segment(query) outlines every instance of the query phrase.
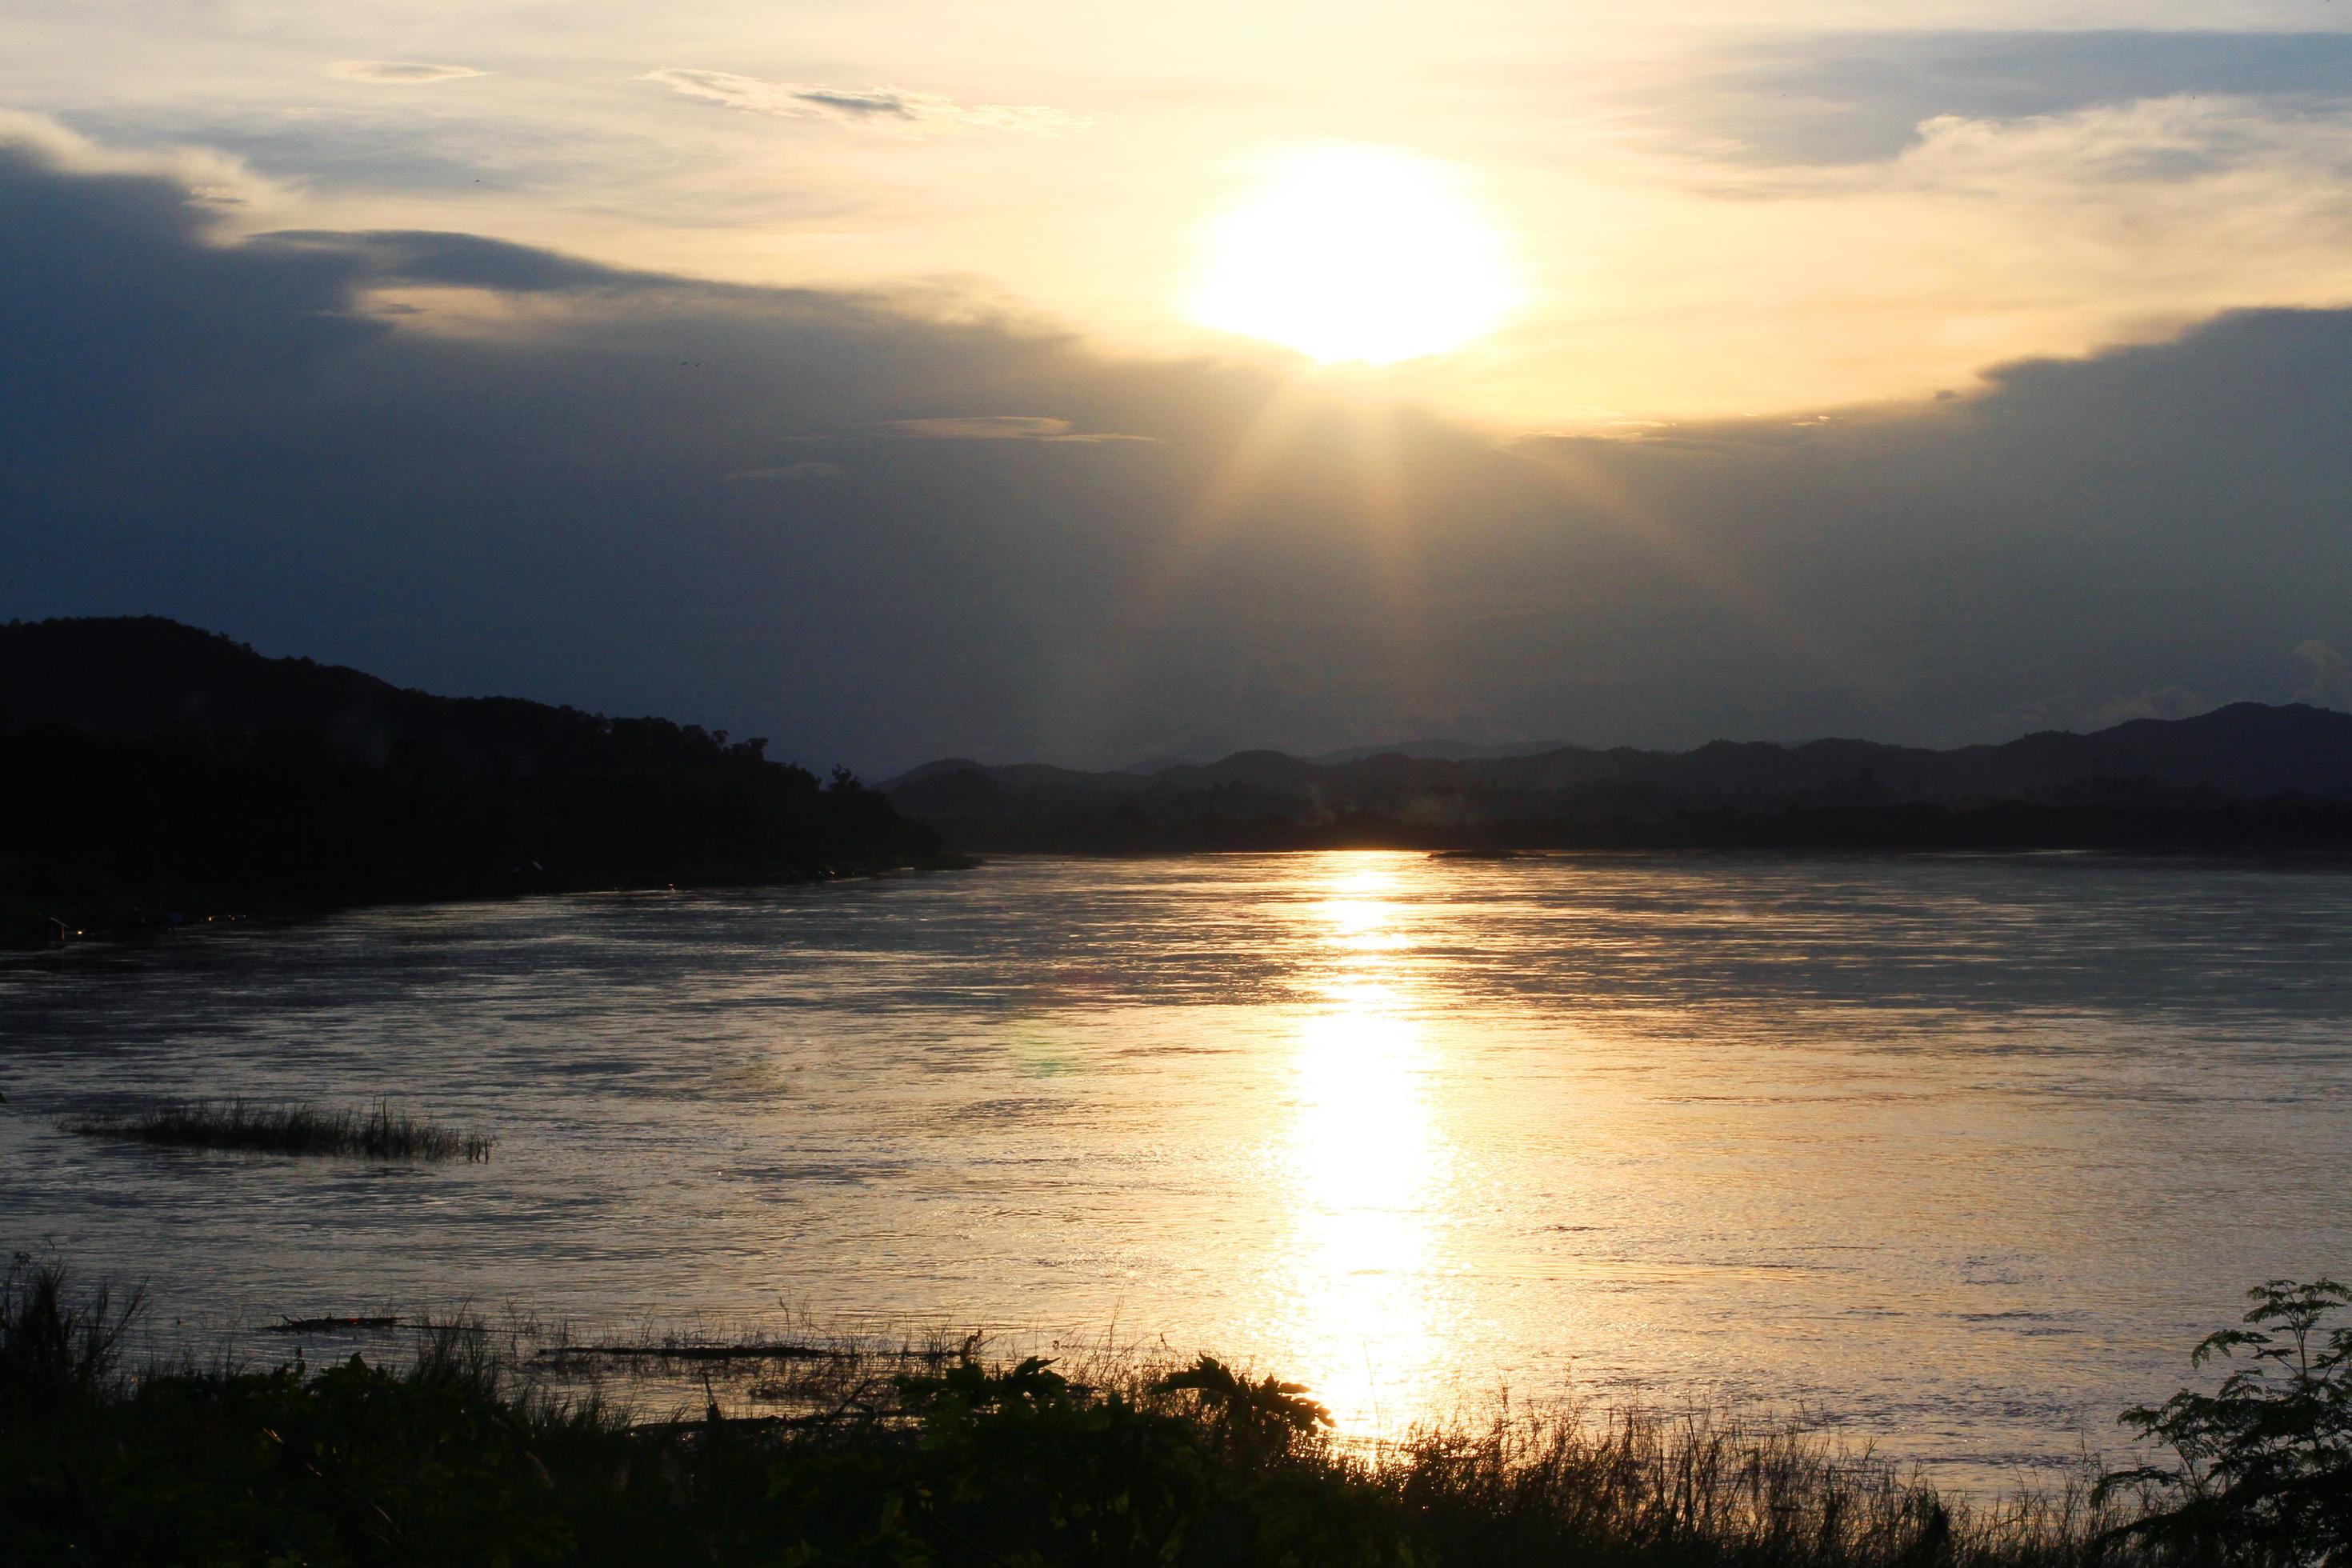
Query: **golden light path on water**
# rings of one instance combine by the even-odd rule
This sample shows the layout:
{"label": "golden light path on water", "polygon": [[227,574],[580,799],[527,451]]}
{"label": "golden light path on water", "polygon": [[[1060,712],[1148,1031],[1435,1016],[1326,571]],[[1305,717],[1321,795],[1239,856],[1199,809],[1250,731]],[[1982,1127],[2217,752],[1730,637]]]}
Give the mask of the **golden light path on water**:
{"label": "golden light path on water", "polygon": [[1300,1026],[1293,1066],[1295,1108],[1288,1137],[1286,1200],[1294,1218],[1291,1342],[1300,1372],[1344,1430],[1378,1434],[1386,1426],[1381,1390],[1421,1382],[1447,1359],[1444,1306],[1432,1297],[1451,1152],[1426,1089],[1431,1042],[1399,962],[1412,944],[1396,920],[1397,868],[1377,858],[1333,867],[1325,900],[1308,906],[1307,952],[1322,947],[1322,996]]}

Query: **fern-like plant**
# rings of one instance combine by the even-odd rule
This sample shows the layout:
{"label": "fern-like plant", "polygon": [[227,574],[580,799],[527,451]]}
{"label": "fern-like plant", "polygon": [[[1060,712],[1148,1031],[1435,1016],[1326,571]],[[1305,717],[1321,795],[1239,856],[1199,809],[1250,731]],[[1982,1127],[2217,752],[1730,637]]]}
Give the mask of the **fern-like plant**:
{"label": "fern-like plant", "polygon": [[2200,1367],[2215,1358],[2243,1362],[2210,1394],[2184,1389],[2160,1405],[2125,1411],[2121,1422],[2170,1450],[2175,1461],[2108,1473],[2099,1483],[2099,1495],[2137,1494],[2147,1511],[2114,1533],[2163,1547],[2184,1563],[2244,1565],[2248,1568],[2352,1568],[2352,1323],[2328,1323],[2352,1303],[2352,1289],[2325,1277],[2308,1284],[2276,1279],[2252,1290],[2243,1327],[2210,1334],[2193,1352],[2192,1363]]}

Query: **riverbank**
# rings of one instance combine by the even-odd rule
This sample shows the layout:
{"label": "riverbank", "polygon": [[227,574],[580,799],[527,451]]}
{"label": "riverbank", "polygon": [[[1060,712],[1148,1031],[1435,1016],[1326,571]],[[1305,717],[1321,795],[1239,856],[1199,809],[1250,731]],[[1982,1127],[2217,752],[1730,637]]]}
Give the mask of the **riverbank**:
{"label": "riverbank", "polygon": [[938,850],[898,863],[827,867],[809,875],[607,883],[593,880],[447,894],[352,899],[320,903],[247,902],[233,908],[153,910],[136,901],[135,894],[33,900],[0,888],[0,953],[44,953],[89,943],[135,943],[213,933],[251,933],[280,930],[368,910],[503,903],[528,897],[671,892],[748,892],[898,875],[973,870],[987,863],[982,857]]}
{"label": "riverbank", "polygon": [[26,1561],[164,1563],[1464,1563],[1591,1560],[1642,1563],[2048,1564],[2170,1561],[2158,1546],[2116,1531],[2142,1514],[2129,1502],[2094,1503],[2085,1491],[1972,1503],[1790,1426],[1622,1412],[1590,1420],[1498,1410],[1489,1424],[1433,1428],[1369,1451],[1337,1442],[1309,1390],[1202,1359],[1158,1366],[991,1362],[974,1342],[873,1354],[818,1347],[764,1347],[781,1375],[766,1386],[774,1414],[747,1417],[709,1401],[663,1420],[593,1393],[559,1394],[474,1327],[429,1329],[393,1364],[171,1369],[128,1376],[119,1359],[137,1304],[20,1268],[0,1310],[0,1502]]}
{"label": "riverbank", "polygon": [[[427,1326],[394,1362],[166,1368],[128,1376],[119,1363],[141,1304],[20,1261],[0,1284],[0,1506],[15,1561],[164,1564],[861,1563],[917,1564],[1480,1564],[1549,1562],[1868,1568],[2335,1564],[2352,1546],[2352,1327],[2336,1323],[2352,1292],[2331,1281],[2258,1287],[2242,1327],[2208,1336],[2192,1359],[2235,1363],[2219,1387],[2123,1414],[2152,1462],[2061,1489],[1989,1501],[1953,1495],[1800,1427],[1696,1414],[1496,1411],[1485,1423],[1432,1426],[1378,1447],[1343,1445],[1310,1389],[1200,1356],[1189,1362],[991,1360],[979,1339],[877,1349],[847,1342],[562,1347],[520,1363],[478,1324]],[[702,1409],[650,1420],[576,1379],[584,1368],[647,1358],[660,1366],[769,1372],[749,1390],[775,1413],[748,1417],[724,1407],[706,1369]]]}

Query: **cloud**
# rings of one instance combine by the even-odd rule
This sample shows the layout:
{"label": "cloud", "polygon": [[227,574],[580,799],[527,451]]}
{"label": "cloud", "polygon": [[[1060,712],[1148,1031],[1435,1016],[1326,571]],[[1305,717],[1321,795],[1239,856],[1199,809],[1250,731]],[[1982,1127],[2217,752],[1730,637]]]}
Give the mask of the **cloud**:
{"label": "cloud", "polygon": [[911,438],[942,440],[1008,440],[1060,443],[1151,442],[1156,437],[1115,433],[1077,432],[1067,419],[1029,416],[982,416],[919,418],[887,421],[880,427],[889,435]]}
{"label": "cloud", "polygon": [[2352,662],[2327,644],[2315,638],[2301,641],[2294,648],[2294,656],[2305,666],[2309,679],[2293,693],[2294,700],[2329,708],[2352,708]]}
{"label": "cloud", "polygon": [[[1835,163],[1652,160],[1640,165],[1655,182],[1621,244],[1596,220],[1591,269],[1516,331],[1506,348],[1530,370],[1546,353],[1579,398],[1644,416],[1759,415],[1982,387],[1984,368],[2021,357],[2077,356],[2177,331],[2228,310],[2267,306],[2336,307],[2352,300],[2352,99],[2290,104],[2273,99],[2185,94],[2014,118],[1950,114],[1926,117],[1895,156]],[[1824,287],[1817,258],[1839,255],[1837,278]]]}
{"label": "cloud", "polygon": [[2089,732],[2140,719],[2179,720],[2210,711],[2221,705],[2187,688],[2174,685],[2133,693],[2115,695],[2100,700],[2087,700],[2072,693],[2022,705],[2009,715],[2021,730],[2060,729]]}
{"label": "cloud", "polygon": [[480,77],[489,73],[457,64],[404,61],[373,60],[347,60],[334,63],[327,68],[328,74],[341,79],[382,85],[420,85],[461,79]]}
{"label": "cloud", "polygon": [[849,471],[845,467],[833,462],[819,460],[802,460],[782,466],[742,470],[728,475],[731,481],[793,481],[843,477]]}
{"label": "cloud", "polygon": [[1758,162],[1837,164],[1890,159],[1918,141],[1922,125],[1944,118],[2003,121],[2042,118],[2167,98],[2255,99],[2292,106],[2342,101],[2352,93],[2352,34],[2106,30],[2083,31],[1885,31],[1866,33],[1795,33],[1717,54],[1677,83],[1646,89],[1663,134],[1736,158]]}
{"label": "cloud", "polygon": [[360,273],[370,285],[484,289],[513,293],[541,293],[596,289],[679,289],[677,279],[614,268],[556,252],[464,233],[413,230],[348,231],[278,230],[255,235],[249,242],[259,252],[330,257]]}
{"label": "cloud", "polygon": [[669,68],[648,72],[642,79],[659,82],[682,94],[739,110],[778,117],[817,119],[851,126],[894,126],[956,131],[994,131],[1048,135],[1083,130],[1092,121],[1047,106],[988,104],[965,106],[940,95],[884,87],[847,89],[815,84],[774,81],[727,72]]}
{"label": "cloud", "polygon": [[[1250,365],[1112,358],[1075,338],[915,298],[729,286],[621,269],[469,235],[308,231],[248,238],[164,171],[0,145],[0,616],[153,610],[431,689],[517,693],[773,735],[781,754],[883,772],[943,754],[1092,762],[1266,744],[1315,752],[1412,732],[1514,733],[1643,745],[1841,733],[1935,743],[2005,737],[2042,693],[2081,692],[2085,718],[2281,693],[2279,649],[2351,647],[2352,310],[2242,311],[2165,344],[2002,368],[1974,396],[1867,410],[1800,428],[1784,417],[1680,425],[1637,441],[1547,437],[1507,448],[1427,415],[1306,394]],[[1130,462],[1073,462],[1063,445],[1099,430],[1152,438]],[[855,483],[777,457],[857,441]],[[436,287],[472,290],[450,317]],[[414,314],[373,310],[399,289]]]}
{"label": "cloud", "polygon": [[2176,685],[2111,699],[2103,705],[2095,721],[2102,727],[2137,719],[2179,720],[2209,711],[2220,704],[2187,688]]}
{"label": "cloud", "polygon": [[0,108],[0,156],[11,153],[29,165],[65,174],[148,177],[162,182],[185,218],[202,222],[230,209],[248,216],[283,204],[283,188],[255,174],[241,159],[209,147],[178,146],[125,149],[96,142],[44,115]]}
{"label": "cloud", "polygon": [[2015,191],[2031,200],[2062,186],[2080,194],[2105,193],[2110,204],[2129,189],[2139,205],[2163,187],[2204,187],[2203,195],[2218,194],[2212,182],[2231,180],[2240,197],[2318,192],[2340,216],[2352,177],[2352,100],[2296,114],[2271,113],[2258,100],[2182,95],[2052,115],[2001,121],[1956,115],[1933,116],[1917,125],[1918,142],[1897,163],[1910,183],[1980,194]]}

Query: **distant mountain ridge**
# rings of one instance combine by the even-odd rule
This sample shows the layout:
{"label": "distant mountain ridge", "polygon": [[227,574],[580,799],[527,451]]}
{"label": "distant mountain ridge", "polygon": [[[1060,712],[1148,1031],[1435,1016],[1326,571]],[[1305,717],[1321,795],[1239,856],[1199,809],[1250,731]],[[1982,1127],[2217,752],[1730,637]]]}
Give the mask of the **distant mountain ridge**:
{"label": "distant mountain ridge", "polygon": [[899,808],[964,845],[1041,847],[1159,839],[1199,845],[1226,837],[1391,839],[1404,843],[1680,841],[1663,826],[1681,822],[1701,839],[1769,837],[1762,820],[1830,813],[1870,815],[1894,836],[1949,830],[1955,814],[2068,813],[2072,832],[2099,834],[2095,816],[2202,813],[2254,802],[2352,803],[2352,715],[2307,706],[2238,703],[2184,720],[2138,719],[2090,733],[2046,731],[2005,742],[1937,750],[1832,738],[1795,745],[1717,741],[1684,752],[1559,746],[1518,755],[1427,757],[1391,752],[1308,760],[1264,750],[1139,774],[944,760],[912,770],[881,786]]}
{"label": "distant mountain ridge", "polygon": [[1414,758],[1454,761],[1523,757],[1571,748],[1568,742],[1557,741],[1496,742],[1473,742],[1446,738],[1433,738],[1386,744],[1353,746],[1319,753],[1307,759],[1319,764],[1334,765],[1391,754]]}
{"label": "distant mountain ridge", "polygon": [[1244,751],[1207,764],[1173,763],[1150,771],[1083,771],[1042,764],[986,765],[966,759],[945,759],[917,767],[880,786],[895,795],[944,778],[974,772],[1001,785],[1116,795],[1242,783],[1263,787],[1418,784],[1551,790],[1602,781],[1654,783],[1696,800],[1800,794],[1868,774],[1896,796],[1958,801],[2015,796],[2093,779],[2138,779],[2252,798],[2290,794],[2352,796],[2352,714],[2299,704],[2275,706],[2243,701],[2180,720],[2137,719],[2090,733],[2046,730],[2009,742],[1942,750],[1830,738],[1799,744],[1717,741],[1684,752],[1572,746],[1460,748],[1488,754],[1432,755],[1402,748],[1331,752],[1309,760],[1270,750]]}

